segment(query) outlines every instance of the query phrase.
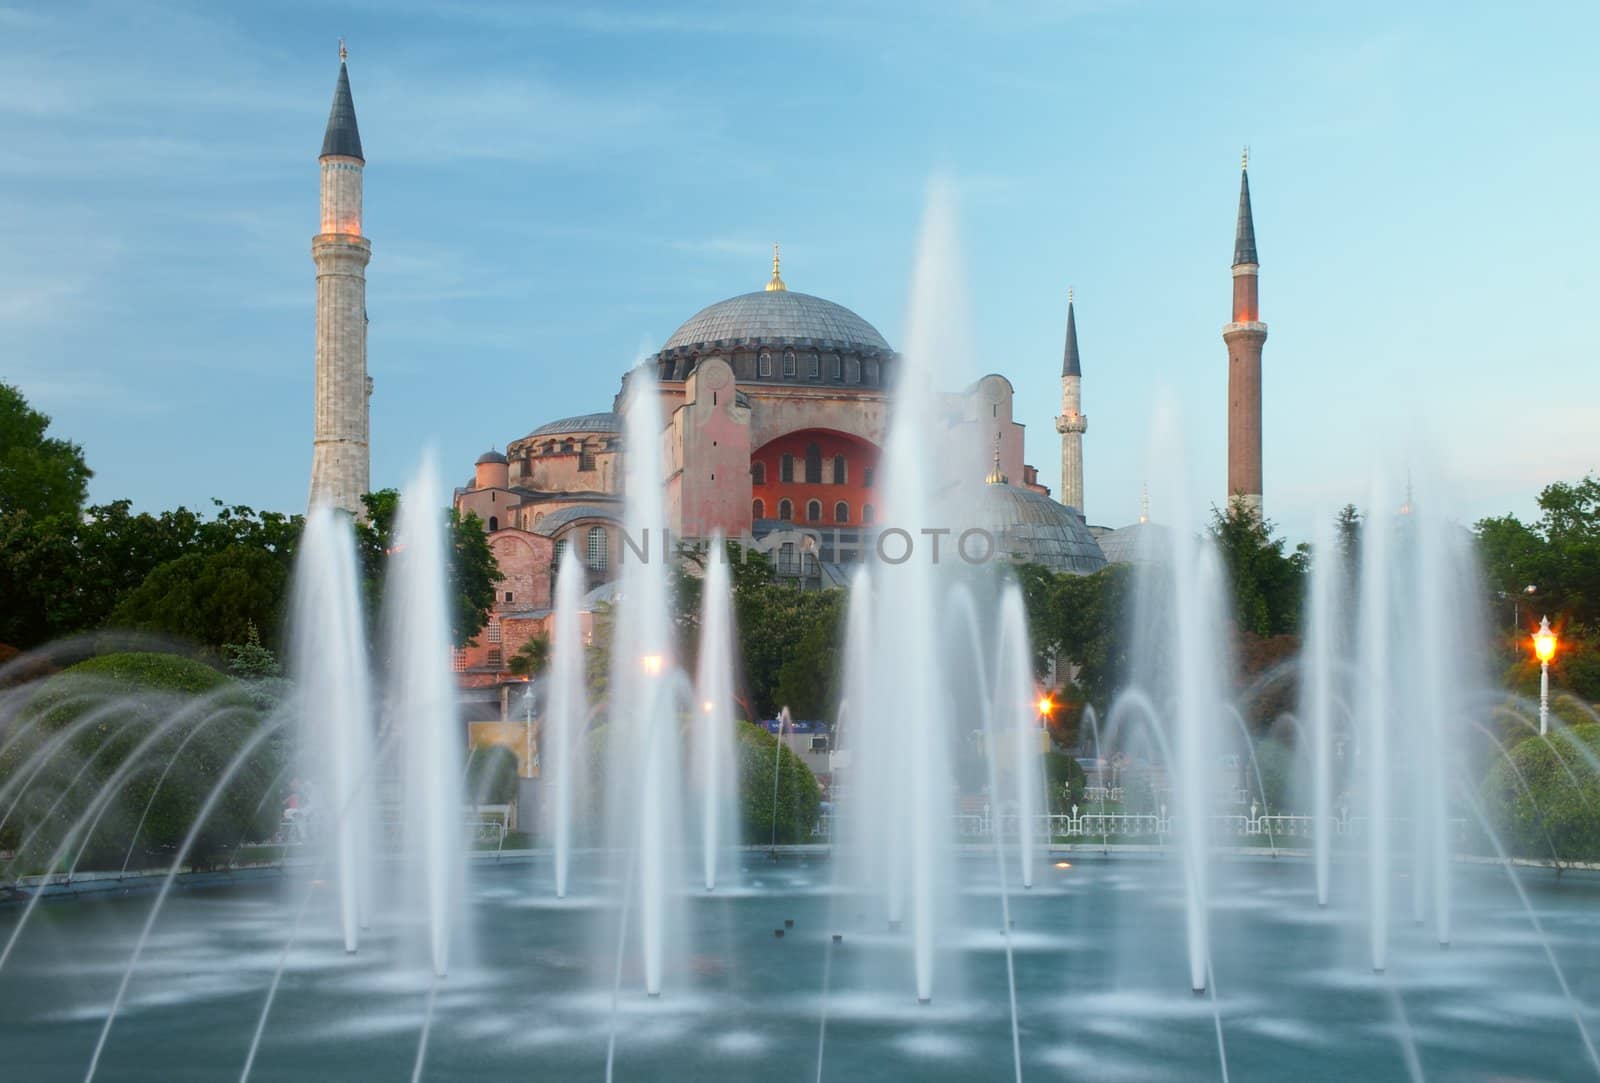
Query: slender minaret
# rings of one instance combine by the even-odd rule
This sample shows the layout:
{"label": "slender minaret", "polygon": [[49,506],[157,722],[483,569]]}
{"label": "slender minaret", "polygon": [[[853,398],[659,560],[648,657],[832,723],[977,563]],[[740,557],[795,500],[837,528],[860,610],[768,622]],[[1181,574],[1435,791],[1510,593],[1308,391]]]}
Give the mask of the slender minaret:
{"label": "slender minaret", "polygon": [[362,234],[362,180],[364,161],[346,65],[346,49],[340,40],[341,64],[320,158],[321,182],[321,225],[311,247],[317,270],[315,373],[314,449],[309,506],[332,505],[359,516],[364,513],[360,497],[369,490],[369,399],[372,385],[366,371],[365,269],[370,259],[370,243]]}
{"label": "slender minaret", "polygon": [[1241,162],[1241,185],[1232,271],[1233,281],[1232,320],[1222,329],[1229,356],[1228,383],[1228,452],[1227,501],[1240,503],[1259,520],[1262,516],[1263,492],[1262,448],[1262,392],[1261,359],[1268,326],[1260,320],[1258,293],[1258,262],[1248,180],[1248,148],[1244,149]]}
{"label": "slender minaret", "polygon": [[1082,441],[1087,428],[1087,420],[1081,409],[1081,370],[1072,291],[1069,287],[1066,335],[1061,376],[1062,414],[1056,418],[1056,427],[1062,441],[1061,503],[1074,509],[1084,518],[1084,503]]}

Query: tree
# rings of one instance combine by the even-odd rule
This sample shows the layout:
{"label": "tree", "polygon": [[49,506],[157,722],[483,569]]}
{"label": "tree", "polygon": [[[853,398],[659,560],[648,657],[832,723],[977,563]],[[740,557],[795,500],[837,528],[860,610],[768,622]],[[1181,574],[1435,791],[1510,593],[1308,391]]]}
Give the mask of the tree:
{"label": "tree", "polygon": [[737,722],[737,730],[742,838],[750,844],[807,842],[819,817],[821,792],[815,777],[803,761],[766,730],[745,722]]}
{"label": "tree", "polygon": [[1053,616],[1062,655],[1080,666],[1076,681],[1099,711],[1106,711],[1127,668],[1133,631],[1134,571],[1130,565],[1110,565],[1088,576],[1057,575]]}
{"label": "tree", "polygon": [[[793,717],[803,719],[832,719],[837,713],[843,665],[843,646],[846,594],[839,590],[828,590],[807,595],[808,605],[801,608],[804,615],[800,637],[781,665],[773,692],[773,702],[777,705],[788,705]],[[773,585],[774,590],[794,590],[780,585]]]}
{"label": "tree", "polygon": [[1360,513],[1354,504],[1346,504],[1339,512],[1335,520],[1336,542],[1340,559],[1345,573],[1345,583],[1354,585],[1357,581],[1362,533],[1362,521]]}
{"label": "tree", "polygon": [[87,481],[93,474],[86,465],[80,445],[45,435],[51,418],[31,408],[17,387],[0,381],[0,516],[21,510],[33,516],[73,515],[83,506],[87,493]]}
{"label": "tree", "polygon": [[1225,512],[1214,508],[1211,532],[1231,583],[1233,594],[1233,616],[1240,629],[1262,637],[1297,633],[1310,551],[1304,546],[1286,554],[1286,540],[1273,535],[1273,524],[1258,517],[1241,502],[1233,502]]}
{"label": "tree", "polygon": [[[463,517],[452,507],[442,513],[446,518],[449,550],[448,587],[451,607],[452,641],[458,647],[472,643],[485,626],[496,600],[495,586],[502,578],[481,521],[474,513]],[[376,612],[380,587],[393,546],[400,496],[398,490],[386,489],[362,495],[368,521],[357,525],[357,542],[366,577],[369,612]]]}
{"label": "tree", "polygon": [[1481,789],[1484,810],[1502,845],[1513,855],[1569,861],[1600,859],[1600,774],[1594,765],[1600,761],[1600,724],[1591,723],[1553,732],[1548,740],[1532,735],[1518,742],[1490,768]]}
{"label": "tree", "polygon": [[546,637],[530,637],[508,660],[507,667],[512,674],[532,678],[541,675],[548,665],[550,654],[550,642]]}
{"label": "tree", "polygon": [[111,624],[130,629],[173,636],[218,649],[224,644],[246,642],[258,628],[267,628],[273,642],[281,626],[283,605],[287,594],[289,573],[282,561],[259,549],[236,543],[214,554],[194,552],[156,568],[141,585],[125,597],[111,616]]}

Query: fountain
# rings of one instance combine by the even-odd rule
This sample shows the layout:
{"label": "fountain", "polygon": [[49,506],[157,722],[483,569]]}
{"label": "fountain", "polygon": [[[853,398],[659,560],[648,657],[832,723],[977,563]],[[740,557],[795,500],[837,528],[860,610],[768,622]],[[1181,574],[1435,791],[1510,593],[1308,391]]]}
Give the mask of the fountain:
{"label": "fountain", "polygon": [[692,758],[699,795],[699,815],[704,888],[709,892],[716,888],[719,860],[725,848],[738,845],[735,730],[736,720],[733,683],[734,643],[729,553],[719,531],[710,540],[703,584],[696,689],[697,710],[692,741]]}
{"label": "fountain", "polygon": [[573,841],[575,809],[578,805],[587,768],[584,753],[584,733],[588,716],[584,652],[579,611],[583,596],[584,574],[575,552],[568,547],[558,567],[545,718],[548,754],[555,894],[560,899],[567,895]]}

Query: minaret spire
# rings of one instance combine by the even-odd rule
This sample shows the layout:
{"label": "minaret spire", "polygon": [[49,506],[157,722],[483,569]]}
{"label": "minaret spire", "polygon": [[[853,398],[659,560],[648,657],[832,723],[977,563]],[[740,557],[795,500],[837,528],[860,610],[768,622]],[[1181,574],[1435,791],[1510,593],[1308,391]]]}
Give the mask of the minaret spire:
{"label": "minaret spire", "polygon": [[1241,182],[1232,271],[1233,291],[1232,318],[1222,331],[1228,350],[1228,464],[1227,499],[1230,506],[1236,503],[1259,519],[1262,514],[1263,489],[1261,356],[1268,328],[1260,319],[1258,281],[1259,264],[1248,178],[1248,146],[1241,155]]}
{"label": "minaret spire", "polygon": [[1081,364],[1075,318],[1074,291],[1069,286],[1067,318],[1061,377],[1062,414],[1056,418],[1056,428],[1062,439],[1062,469],[1060,497],[1061,503],[1075,509],[1082,518],[1084,498],[1082,452],[1083,435],[1087,429],[1087,418],[1082,412],[1081,389]]}
{"label": "minaret spire", "polygon": [[346,63],[348,53],[341,38],[339,71],[320,157],[321,187],[321,226],[311,245],[317,272],[314,427],[314,446],[309,506],[331,505],[358,516],[365,514],[361,498],[370,488],[369,379],[366,366],[367,318],[365,299],[365,269],[370,259],[370,242],[362,233],[364,161]]}

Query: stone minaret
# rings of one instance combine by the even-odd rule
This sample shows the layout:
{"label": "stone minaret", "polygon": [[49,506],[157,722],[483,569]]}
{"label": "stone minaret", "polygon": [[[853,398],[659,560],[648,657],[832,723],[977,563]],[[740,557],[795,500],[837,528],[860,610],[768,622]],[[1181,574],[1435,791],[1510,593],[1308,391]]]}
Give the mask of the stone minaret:
{"label": "stone minaret", "polygon": [[1240,503],[1259,520],[1263,505],[1261,352],[1267,336],[1267,325],[1260,321],[1258,293],[1258,262],[1248,181],[1248,147],[1242,158],[1241,185],[1232,271],[1233,281],[1232,319],[1222,330],[1228,353],[1228,455],[1227,500]]}
{"label": "stone minaret", "polygon": [[360,497],[369,490],[369,398],[372,386],[366,371],[365,269],[370,259],[370,243],[362,234],[362,180],[364,160],[341,41],[341,65],[320,158],[321,182],[321,225],[311,247],[317,270],[315,373],[314,449],[309,506],[332,505],[359,516],[365,514]]}
{"label": "stone minaret", "polygon": [[1087,420],[1081,409],[1081,371],[1072,292],[1069,288],[1066,336],[1061,377],[1062,415],[1056,418],[1056,428],[1062,439],[1062,467],[1060,503],[1075,509],[1082,518],[1085,514],[1084,503],[1082,441],[1087,428]]}

